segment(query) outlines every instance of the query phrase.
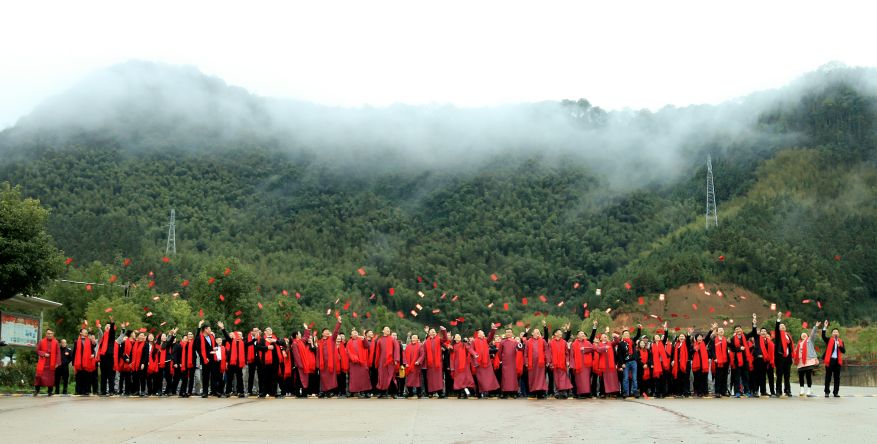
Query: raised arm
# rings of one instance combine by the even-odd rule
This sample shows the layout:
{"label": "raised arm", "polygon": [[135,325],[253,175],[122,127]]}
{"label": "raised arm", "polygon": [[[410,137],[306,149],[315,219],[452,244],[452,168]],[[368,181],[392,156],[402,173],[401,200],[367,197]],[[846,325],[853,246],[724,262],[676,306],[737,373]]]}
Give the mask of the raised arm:
{"label": "raised arm", "polygon": [[826,344],[829,342],[829,338],[826,335],[826,333],[829,323],[826,318],[823,324],[821,332],[821,336],[823,340]]}
{"label": "raised arm", "polygon": [[331,339],[334,343],[339,333],[342,322],[341,316],[337,317],[337,321],[332,334]]}
{"label": "raised arm", "polygon": [[488,343],[492,343],[493,339],[494,339],[497,327],[495,324],[491,323],[491,327],[490,331],[487,336],[487,341]]}
{"label": "raised arm", "polygon": [[633,343],[637,343],[640,338],[642,333],[642,325],[640,324],[637,325],[637,330],[636,335],[633,339]]}

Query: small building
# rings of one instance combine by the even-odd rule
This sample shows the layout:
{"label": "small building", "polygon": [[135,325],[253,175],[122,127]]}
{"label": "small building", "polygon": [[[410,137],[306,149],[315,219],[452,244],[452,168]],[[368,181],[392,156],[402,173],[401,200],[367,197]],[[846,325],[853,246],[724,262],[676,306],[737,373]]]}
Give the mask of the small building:
{"label": "small building", "polygon": [[[23,295],[19,294],[11,298],[0,301],[0,341],[5,342],[7,346],[30,347],[35,348],[44,330],[44,311],[59,307],[61,303],[37,297]],[[10,357],[3,353],[5,362]]]}

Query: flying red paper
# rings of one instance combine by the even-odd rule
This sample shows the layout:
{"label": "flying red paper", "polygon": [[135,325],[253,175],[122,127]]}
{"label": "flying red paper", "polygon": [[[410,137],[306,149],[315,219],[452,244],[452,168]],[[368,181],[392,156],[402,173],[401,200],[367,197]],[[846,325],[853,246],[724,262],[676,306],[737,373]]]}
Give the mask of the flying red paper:
{"label": "flying red paper", "polygon": [[452,320],[452,321],[449,322],[451,326],[455,326],[457,325],[457,321]]}
{"label": "flying red paper", "polygon": [[350,308],[350,301],[348,301],[343,305],[342,309],[346,311],[347,310]]}
{"label": "flying red paper", "polygon": [[454,295],[452,299],[452,302],[456,302],[459,298],[459,296],[458,295]]}
{"label": "flying red paper", "polygon": [[590,311],[587,309],[585,309],[584,314],[584,318],[589,318],[590,316]]}
{"label": "flying red paper", "polygon": [[509,307],[509,303],[504,303],[503,305],[503,309],[504,311],[508,311]]}
{"label": "flying red paper", "polygon": [[457,321],[462,323],[463,321],[464,323],[465,319],[464,317],[460,317],[456,318]]}
{"label": "flying red paper", "polygon": [[226,267],[224,271],[224,275],[227,276],[229,276],[231,273],[231,269],[228,267]]}
{"label": "flying red paper", "polygon": [[390,289],[389,287],[389,294],[390,296],[394,296],[395,292],[395,290],[392,286]]}
{"label": "flying red paper", "polygon": [[397,316],[400,318],[404,318],[405,316],[405,314],[401,311],[397,311]]}
{"label": "flying red paper", "polygon": [[288,291],[285,289],[284,288],[281,292],[282,295],[284,296],[288,296]]}
{"label": "flying red paper", "polygon": [[242,312],[241,310],[237,310],[234,314],[236,315],[234,316],[239,316],[243,313]]}
{"label": "flying red paper", "polygon": [[72,257],[68,257],[65,261],[65,265],[69,265],[73,262],[73,258]]}
{"label": "flying red paper", "polygon": [[170,258],[165,256],[165,257],[162,258],[162,262],[167,263],[169,263],[170,262]]}
{"label": "flying red paper", "polygon": [[148,288],[153,288],[155,285],[155,281],[153,280],[148,283]]}
{"label": "flying red paper", "polygon": [[835,255],[834,258],[836,261],[840,261],[841,260],[841,256],[839,255]]}
{"label": "flying red paper", "polygon": [[640,305],[644,305],[644,297],[640,296],[638,299],[638,304]]}
{"label": "flying red paper", "polygon": [[240,318],[236,318],[234,321],[234,325],[239,325],[241,323],[241,319]]}
{"label": "flying red paper", "polygon": [[625,282],[624,286],[626,290],[630,291],[632,287],[630,283],[629,282]]}
{"label": "flying red paper", "polygon": [[694,311],[698,310],[698,307],[696,303],[693,303],[692,306],[693,310],[696,310]]}
{"label": "flying red paper", "polygon": [[128,266],[132,263],[131,259],[127,258],[126,257],[123,261],[123,266],[127,267]]}
{"label": "flying red paper", "polygon": [[524,322],[519,320],[519,321],[516,322],[516,326],[518,327],[522,327],[524,326]]}
{"label": "flying red paper", "polygon": [[203,309],[199,309],[199,318],[203,318],[204,317],[204,313]]}
{"label": "flying red paper", "polygon": [[723,262],[725,260],[725,256],[721,255],[718,257],[719,261]]}
{"label": "flying red paper", "polygon": [[183,280],[181,284],[182,287],[187,287],[189,285],[190,281],[188,280]]}
{"label": "flying red paper", "polygon": [[418,283],[422,283],[423,282],[423,278],[421,276],[417,276],[417,281]]}
{"label": "flying red paper", "polygon": [[224,295],[220,294],[219,296],[219,300],[222,301],[226,300],[225,299]]}
{"label": "flying red paper", "polygon": [[522,304],[524,305],[528,305],[528,298],[524,297],[522,299]]}
{"label": "flying red paper", "polygon": [[785,317],[788,318],[792,317],[791,316],[791,311],[786,311],[785,313]]}
{"label": "flying red paper", "polygon": [[104,311],[107,313],[109,313],[113,311],[114,310],[110,307],[106,308]]}
{"label": "flying red paper", "polygon": [[439,309],[433,309],[432,312],[433,314],[437,314],[441,312],[441,310]]}
{"label": "flying red paper", "polygon": [[144,327],[143,327],[139,329],[139,332],[142,332],[144,333],[148,330]]}
{"label": "flying red paper", "polygon": [[90,292],[94,289],[93,288],[91,284],[86,284],[85,289],[86,287],[86,291]]}
{"label": "flying red paper", "polygon": [[822,309],[822,305],[820,301],[817,301],[817,307],[820,309]]}
{"label": "flying red paper", "polygon": [[710,312],[708,313],[713,313],[715,312],[715,308],[713,307],[709,307],[708,311]]}
{"label": "flying red paper", "polygon": [[210,277],[207,282],[209,284],[207,285],[211,285],[215,282],[215,278],[214,277]]}
{"label": "flying red paper", "polygon": [[366,318],[370,318],[371,317],[371,313],[370,312],[366,312]]}
{"label": "flying red paper", "polygon": [[263,309],[263,304],[261,302],[257,302],[257,305],[260,310]]}
{"label": "flying red paper", "polygon": [[109,282],[112,283],[116,282],[117,278],[117,276],[115,275],[111,275],[110,279],[109,277]]}
{"label": "flying red paper", "polygon": [[575,282],[573,285],[573,289],[578,289],[580,287],[580,283],[579,282]]}
{"label": "flying red paper", "polygon": [[352,311],[352,317],[354,318],[358,318],[358,314],[355,310],[353,313]]}
{"label": "flying red paper", "polygon": [[804,321],[803,323],[802,321],[802,328],[806,329],[807,327],[808,329],[808,322]]}
{"label": "flying red paper", "polygon": [[298,292],[296,292],[295,295],[296,299],[300,299],[301,298],[301,294]]}
{"label": "flying red paper", "polygon": [[801,302],[804,304],[808,304],[812,301],[810,299],[806,299]]}
{"label": "flying red paper", "polygon": [[361,267],[357,269],[358,274],[361,276],[366,276],[366,270],[362,267]]}
{"label": "flying red paper", "polygon": [[547,297],[544,295],[539,295],[540,302],[547,303]]}
{"label": "flying red paper", "polygon": [[490,279],[491,277],[491,280],[495,282],[496,281],[498,281],[498,277],[497,274],[493,273],[495,274],[491,274]]}
{"label": "flying red paper", "polygon": [[436,289],[437,287],[437,283],[435,280],[432,284],[433,288]]}

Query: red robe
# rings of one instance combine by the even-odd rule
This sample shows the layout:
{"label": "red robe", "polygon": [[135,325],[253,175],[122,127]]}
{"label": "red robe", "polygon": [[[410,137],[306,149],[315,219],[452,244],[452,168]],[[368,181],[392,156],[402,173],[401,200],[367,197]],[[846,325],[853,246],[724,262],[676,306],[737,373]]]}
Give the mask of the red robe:
{"label": "red robe", "polygon": [[41,387],[54,387],[55,375],[55,370],[61,364],[60,346],[58,341],[55,339],[42,338],[37,346],[38,362],[36,368],[35,381],[34,385]]}
{"label": "red robe", "polygon": [[453,379],[453,390],[461,390],[465,388],[470,388],[474,389],[475,384],[472,376],[470,364],[470,355],[474,356],[474,352],[469,345],[462,342],[454,343],[451,355],[451,371]]}
{"label": "red robe", "polygon": [[587,339],[577,339],[570,345],[569,356],[570,366],[576,382],[576,395],[590,394],[591,385],[590,378],[593,362],[593,353],[595,349],[592,343]]}
{"label": "red robe", "polygon": [[303,389],[307,389],[309,384],[309,375],[314,373],[316,368],[315,359],[311,351],[306,344],[305,340],[301,339],[293,339],[291,350],[293,361],[298,373],[299,379]]}
{"label": "red robe", "polygon": [[442,390],[444,385],[443,381],[442,360],[442,340],[437,334],[435,337],[428,338],[424,341],[423,346],[424,360],[423,364],[427,371],[427,393],[433,393]]}
{"label": "red robe", "polygon": [[528,371],[528,387],[529,391],[547,391],[546,365],[551,363],[551,356],[548,350],[548,343],[541,337],[539,338],[531,338],[527,341],[525,361]]}
{"label": "red robe", "polygon": [[523,345],[518,343],[515,339],[511,339],[505,338],[500,342],[497,353],[499,359],[501,370],[501,377],[502,381],[501,386],[501,391],[516,393],[519,389],[519,378],[523,373],[524,352]]}
{"label": "red robe", "polygon": [[349,377],[349,389],[351,393],[357,393],[369,391],[372,389],[369,372],[368,361],[369,351],[367,342],[361,338],[349,340],[346,346],[347,350],[348,358],[350,362]]}
{"label": "red robe", "polygon": [[341,323],[337,322],[330,338],[319,339],[318,346],[317,356],[320,378],[320,390],[324,392],[337,389],[337,374],[340,370],[338,364],[338,357],[336,347],[336,339],[338,335]]}
{"label": "red robe", "polygon": [[593,366],[593,371],[603,378],[604,391],[606,394],[619,393],[621,389],[616,365],[613,345],[609,342],[602,342],[596,345],[597,359]]}
{"label": "red robe", "polygon": [[405,387],[418,388],[422,386],[421,369],[424,357],[424,353],[423,344],[419,343],[412,343],[407,345],[404,351],[403,362],[406,369]]}
{"label": "red robe", "polygon": [[397,364],[401,362],[399,343],[392,336],[388,335],[377,339],[374,344],[374,357],[375,363],[378,373],[377,389],[383,391],[387,390],[394,379],[396,374]]}
{"label": "red robe", "polygon": [[552,369],[554,380],[554,386],[555,390],[571,390],[572,386],[568,372],[568,346],[566,340],[554,338],[549,341],[549,346],[551,357]]}
{"label": "red robe", "polygon": [[474,339],[473,344],[474,351],[477,356],[475,363],[475,374],[480,392],[484,393],[496,390],[500,388],[499,383],[496,378],[492,363],[490,362],[489,349],[489,343],[492,341],[496,331],[492,328],[486,339],[480,338]]}

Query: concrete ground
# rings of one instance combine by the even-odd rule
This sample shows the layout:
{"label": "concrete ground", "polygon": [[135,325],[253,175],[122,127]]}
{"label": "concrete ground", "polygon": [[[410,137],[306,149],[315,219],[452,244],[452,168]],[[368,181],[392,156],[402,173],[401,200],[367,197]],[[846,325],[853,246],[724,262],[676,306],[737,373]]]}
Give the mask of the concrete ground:
{"label": "concrete ground", "polygon": [[442,442],[568,442],[581,441],[612,442],[790,442],[794,441],[845,442],[868,440],[877,414],[877,388],[842,387],[842,398],[802,398],[774,399],[550,400],[443,400],[275,399],[128,398],[64,397],[0,397],[0,436],[3,442],[79,443],[256,442]]}

